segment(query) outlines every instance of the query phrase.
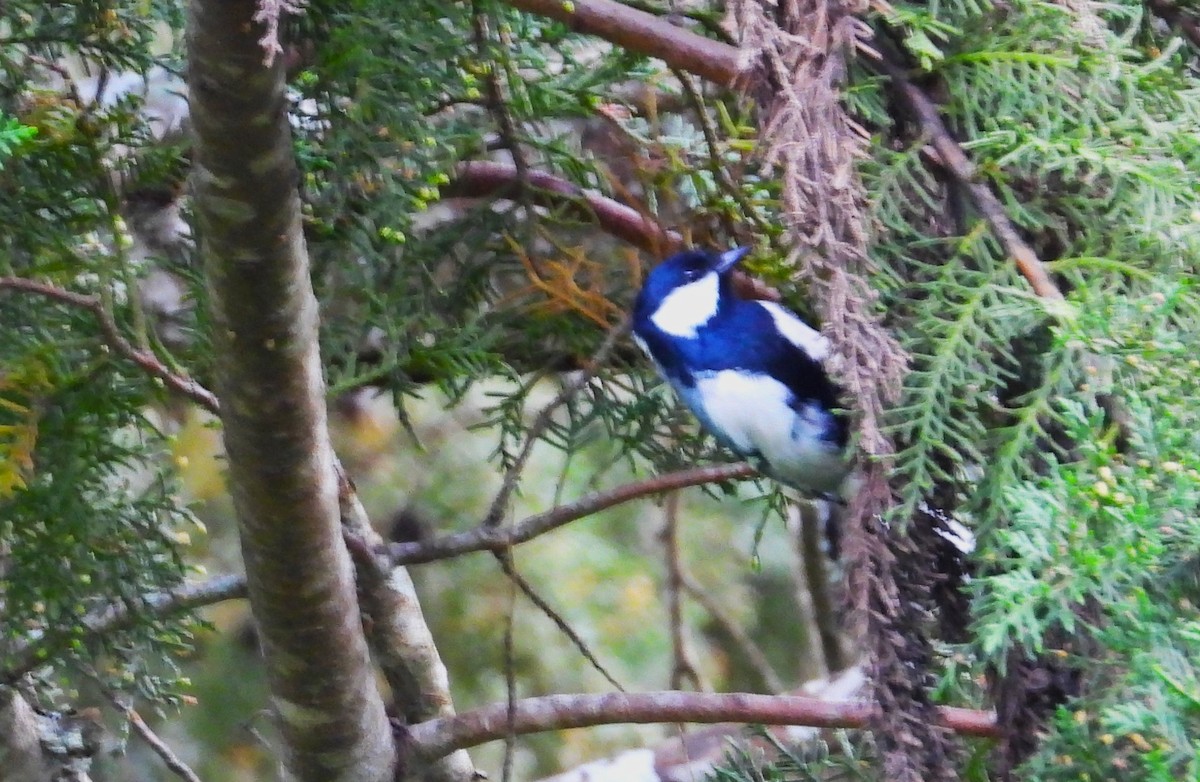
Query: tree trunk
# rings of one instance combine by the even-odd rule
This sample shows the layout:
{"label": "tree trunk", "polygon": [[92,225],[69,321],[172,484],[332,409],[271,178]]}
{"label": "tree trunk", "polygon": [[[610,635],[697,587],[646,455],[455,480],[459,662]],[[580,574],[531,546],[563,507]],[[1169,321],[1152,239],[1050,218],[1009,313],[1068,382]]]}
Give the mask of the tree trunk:
{"label": "tree trunk", "polygon": [[211,299],[217,388],[220,399],[231,490],[237,513],[251,605],[258,624],[267,673],[283,742],[285,772],[300,780],[383,782],[392,778],[396,746],[375,684],[361,624],[350,560],[342,540],[333,452],[328,438],[324,389],[317,340],[318,316],[301,229],[298,178],[289,131],[282,60],[264,66],[263,25],[253,19],[257,7],[253,0],[193,0],[188,11],[189,94],[195,138],[192,180],[201,251]]}

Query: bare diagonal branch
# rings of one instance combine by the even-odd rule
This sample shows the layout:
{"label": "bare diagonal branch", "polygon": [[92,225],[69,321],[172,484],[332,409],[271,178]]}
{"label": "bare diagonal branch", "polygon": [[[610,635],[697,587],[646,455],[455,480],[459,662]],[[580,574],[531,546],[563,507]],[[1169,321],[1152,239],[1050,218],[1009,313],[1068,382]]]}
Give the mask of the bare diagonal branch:
{"label": "bare diagonal branch", "polygon": [[509,526],[501,527],[478,527],[469,531],[424,542],[394,543],[389,546],[388,552],[393,564],[415,564],[444,559],[474,551],[499,551],[519,544],[571,522],[591,515],[601,510],[636,499],[690,486],[750,477],[758,473],[746,462],[689,469],[659,476],[588,494],[576,501],[562,504]]}
{"label": "bare diagonal branch", "polygon": [[119,355],[134,363],[147,373],[161,381],[165,386],[189,399],[214,414],[219,413],[219,404],[215,395],[192,378],[175,373],[159,360],[152,351],[137,347],[124,336],[116,322],[98,297],[77,293],[46,283],[22,277],[0,277],[0,288],[32,294],[90,311],[94,315],[109,348]]}

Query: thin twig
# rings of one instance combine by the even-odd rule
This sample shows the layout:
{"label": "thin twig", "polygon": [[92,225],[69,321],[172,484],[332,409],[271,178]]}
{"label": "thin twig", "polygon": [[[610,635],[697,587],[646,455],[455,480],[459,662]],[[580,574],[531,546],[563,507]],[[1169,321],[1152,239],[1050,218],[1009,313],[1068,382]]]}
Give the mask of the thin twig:
{"label": "thin twig", "polygon": [[586,660],[618,691],[625,692],[624,688],[608,670],[600,662],[585,640],[574,630],[562,615],[548,603],[516,569],[511,558],[511,552],[505,551],[493,552],[504,573],[530,601],[552,621],[555,625],[572,643]]}
{"label": "thin twig", "polygon": [[803,634],[805,647],[799,655],[812,662],[808,674],[814,677],[827,677],[835,670],[828,660],[824,650],[814,599],[817,587],[813,580],[817,574],[809,572],[808,561],[801,555],[803,531],[820,524],[815,503],[794,503],[787,511],[787,529],[789,541],[797,554],[792,567],[788,569],[792,580],[796,605]]}
{"label": "thin twig", "polygon": [[517,697],[516,692],[517,687],[514,637],[517,601],[516,596],[516,581],[510,578],[509,582],[508,609],[503,640],[503,647],[507,712],[506,721],[509,727],[504,739],[504,755],[502,773],[502,782],[511,782],[516,747],[515,718]]}
{"label": "thin twig", "polygon": [[502,46],[494,47],[489,16],[481,7],[479,0],[472,2],[472,25],[476,48],[480,57],[487,61],[488,69],[485,80],[488,97],[487,107],[497,126],[501,138],[512,157],[517,176],[517,184],[521,186],[522,200],[528,200],[528,189],[523,186],[527,183],[530,169],[519,135],[516,122],[509,108],[504,84],[501,80],[497,65],[504,69],[506,76],[512,77],[511,64],[507,53],[511,47],[511,41],[501,41]]}
{"label": "thin twig", "polygon": [[[843,648],[843,635],[836,599],[829,593],[833,587],[831,582],[829,556],[822,548],[822,528],[818,505],[810,503],[798,508],[798,529],[793,531],[794,546],[797,559],[797,568],[803,570],[805,583],[797,589],[805,589],[811,604],[817,632],[819,636],[824,666],[830,675],[835,675],[847,666],[846,654]],[[830,503],[825,509],[829,515],[824,524],[840,528],[844,523],[842,507]]]}
{"label": "thin twig", "polygon": [[763,217],[732,178],[722,157],[717,132],[710,117],[702,94],[693,77],[681,69],[673,68],[672,72],[681,84],[701,127],[708,151],[708,169],[722,190],[738,204],[744,217],[752,223],[758,236],[770,242],[773,251],[781,255],[786,255],[787,250],[777,238],[778,233]]}
{"label": "thin twig", "polygon": [[704,609],[721,630],[739,649],[769,691],[776,694],[784,692],[787,688],[770,663],[762,649],[753,638],[711,595],[688,570],[681,568],[680,575],[682,589]]}
{"label": "thin twig", "polygon": [[202,782],[191,768],[175,754],[171,748],[149,727],[137,711],[131,706],[125,704],[116,693],[104,688],[105,695],[112,704],[118,709],[127,720],[134,731],[164,763],[169,770],[188,782]]}
{"label": "thin twig", "polygon": [[606,360],[618,341],[629,329],[631,321],[627,315],[611,329],[584,368],[575,374],[546,406],[542,408],[526,431],[525,442],[521,451],[505,475],[501,486],[482,523],[482,527],[494,527],[500,524],[519,481],[522,472],[540,436],[549,425],[556,410],[573,396],[591,380],[597,370]]}
{"label": "thin twig", "polygon": [[664,508],[664,524],[661,536],[663,542],[667,573],[666,588],[670,634],[673,654],[673,662],[670,678],[670,688],[677,690],[683,689],[684,679],[690,679],[696,690],[706,691],[711,688],[706,687],[694,662],[686,637],[682,615],[683,569],[678,542],[678,516],[680,493],[676,491],[668,494]]}
{"label": "thin twig", "polygon": [[[518,700],[512,726],[507,724],[508,703],[493,704],[450,718],[433,720],[407,727],[403,739],[408,749],[422,759],[437,758],[449,752],[502,738],[511,726],[519,735],[606,724],[703,723],[736,722],[767,725],[802,725],[824,728],[865,728],[876,713],[877,705],[864,701],[828,701],[813,697],[732,693],[722,694],[666,691],[660,692],[555,695]],[[998,734],[994,712],[943,706],[935,710],[940,725],[967,736],[996,738]]]}
{"label": "thin twig", "polygon": [[480,526],[466,532],[440,537],[424,542],[391,543],[386,550],[393,564],[416,564],[446,559],[466,553],[480,551],[498,551],[520,544],[572,522],[625,502],[690,486],[754,477],[758,474],[752,466],[744,462],[689,469],[658,476],[609,489],[590,493],[576,501],[563,504],[505,527],[490,527]]}
{"label": "thin twig", "polygon": [[0,277],[0,290],[6,289],[30,293],[91,312],[96,319],[108,347],[119,355],[135,364],[169,388],[194,402],[214,414],[219,414],[219,403],[215,395],[192,378],[172,372],[151,350],[138,348],[123,336],[116,322],[97,297],[69,291],[50,284],[22,277]]}

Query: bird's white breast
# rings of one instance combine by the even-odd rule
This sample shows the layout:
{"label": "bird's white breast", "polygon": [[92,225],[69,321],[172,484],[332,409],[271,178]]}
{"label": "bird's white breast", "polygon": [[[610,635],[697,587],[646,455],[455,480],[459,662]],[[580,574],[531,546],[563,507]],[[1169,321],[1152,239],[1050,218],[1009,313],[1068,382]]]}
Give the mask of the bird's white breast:
{"label": "bird's white breast", "polygon": [[831,493],[836,492],[846,472],[846,466],[839,447],[827,439],[830,414],[811,403],[797,412],[788,406],[792,396],[786,386],[769,376],[732,370],[697,374],[695,388],[688,393],[712,426],[736,450],[745,455],[758,454],[774,477],[796,487]]}

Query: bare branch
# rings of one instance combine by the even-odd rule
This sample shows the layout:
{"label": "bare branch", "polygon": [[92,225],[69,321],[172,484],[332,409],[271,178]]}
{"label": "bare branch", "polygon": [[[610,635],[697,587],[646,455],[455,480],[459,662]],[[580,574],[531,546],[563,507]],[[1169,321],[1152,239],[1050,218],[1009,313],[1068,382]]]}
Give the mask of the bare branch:
{"label": "bare branch", "polygon": [[508,549],[492,552],[504,573],[526,598],[548,618],[571,642],[592,667],[615,688],[622,693],[626,690],[615,677],[599,660],[587,643],[559,612],[550,605],[516,569],[511,553]]}
{"label": "bare branch", "polygon": [[394,564],[414,564],[435,561],[475,551],[497,551],[511,547],[604,509],[636,499],[695,485],[752,477],[758,474],[747,462],[696,468],[662,475],[610,489],[591,493],[574,502],[563,504],[506,527],[478,527],[466,532],[417,543],[393,543],[388,548],[388,554]]}
{"label": "bare branch", "polygon": [[[876,714],[876,705],[862,701],[834,702],[811,697],[762,695],[741,693],[721,694],[665,691],[661,692],[555,695],[519,700],[515,705],[511,727],[508,723],[508,703],[495,704],[450,718],[434,720],[407,727],[403,740],[408,750],[426,761],[460,749],[503,738],[510,728],[518,735],[607,724],[706,723],[736,722],[769,725],[803,725],[826,728],[865,728]],[[993,712],[951,707],[939,707],[935,713],[942,726],[967,736],[994,738],[998,735]]]}
{"label": "bare branch", "polygon": [[570,2],[559,0],[509,0],[510,4],[522,10],[558,20],[577,32],[598,36],[630,51],[655,57],[674,67],[693,73],[711,81],[726,85],[732,84],[739,71],[739,53],[736,48],[691,32],[655,15],[632,8],[614,0],[589,0]]}
{"label": "bare branch", "polygon": [[1169,0],[1146,0],[1147,7],[1157,16],[1178,28],[1186,36],[1193,46],[1200,48],[1200,21]]}
{"label": "bare branch", "polygon": [[125,703],[114,693],[105,689],[105,694],[108,699],[123,715],[137,734],[163,762],[166,767],[186,782],[202,782],[191,768],[175,754],[173,750],[154,732],[135,709]]}
{"label": "bare branch", "polygon": [[682,615],[684,568],[678,542],[679,510],[679,491],[669,493],[664,504],[664,525],[659,537],[663,541],[667,576],[665,586],[667,598],[670,635],[673,655],[673,663],[669,682],[672,689],[682,689],[685,680],[690,679],[696,690],[708,691],[712,689],[703,679],[695,662],[686,634]]}
{"label": "bare branch", "polygon": [[[448,674],[424,616],[412,579],[404,566],[392,566],[385,556],[380,555],[382,539],[372,525],[352,482],[339,464],[338,468],[338,493],[345,542],[355,564],[355,574],[364,629],[373,655],[392,691],[393,698],[407,723],[455,715]],[[423,771],[426,782],[462,782],[475,778],[475,769],[466,751],[458,751],[433,762]]]}
{"label": "bare branch", "polygon": [[[796,650],[796,655],[811,663],[813,676],[826,677],[837,671],[831,664],[826,655],[814,600],[815,593],[826,586],[824,581],[817,582],[818,573],[810,573],[807,560],[801,556],[796,556],[787,571],[793,587],[794,600],[803,637],[803,646]],[[803,540],[803,530],[820,525],[819,510],[815,503],[794,503],[787,509],[786,526],[793,549],[799,549]]]}
{"label": "bare branch", "polygon": [[564,179],[542,171],[530,170],[526,172],[527,178],[523,180],[515,166],[497,162],[471,161],[457,165],[454,178],[439,191],[445,197],[468,197],[501,196],[513,198],[527,197],[531,203],[553,207],[570,207],[575,215],[583,219],[595,220],[604,231],[644,250],[659,253],[681,246],[682,238],[675,232],[666,229],[638,210],[590,190],[585,190]]}
{"label": "bare branch", "polygon": [[0,277],[0,290],[6,289],[30,293],[90,311],[96,319],[107,344],[117,354],[136,364],[148,374],[160,380],[165,386],[189,399],[215,414],[219,413],[219,403],[215,395],[192,378],[174,373],[150,350],[138,348],[123,336],[116,322],[102,304],[99,298],[66,290],[53,285],[22,277]]}

